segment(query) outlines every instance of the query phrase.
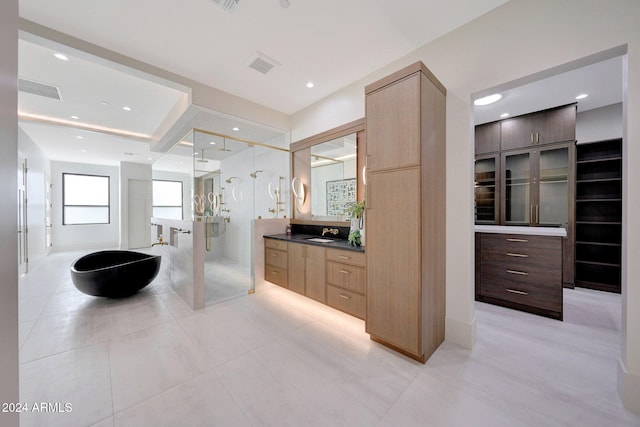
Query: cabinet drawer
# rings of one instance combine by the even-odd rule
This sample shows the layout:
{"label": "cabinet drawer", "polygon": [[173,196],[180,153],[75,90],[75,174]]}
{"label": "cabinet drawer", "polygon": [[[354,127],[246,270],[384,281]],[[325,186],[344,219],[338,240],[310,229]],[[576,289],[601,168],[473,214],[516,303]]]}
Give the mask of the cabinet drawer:
{"label": "cabinet drawer", "polygon": [[286,241],[269,238],[264,239],[265,243],[265,247],[267,248],[271,248],[281,250],[287,250],[287,243]]}
{"label": "cabinet drawer", "polygon": [[504,234],[482,233],[482,251],[496,249],[511,252],[517,252],[527,250],[527,248],[537,248],[546,250],[559,249],[562,242],[562,237],[546,236],[540,236],[516,234]]}
{"label": "cabinet drawer", "polygon": [[365,266],[365,252],[359,252],[346,250],[332,249],[328,249],[326,255],[328,260],[335,261],[342,263],[351,264],[363,267]]}
{"label": "cabinet drawer", "polygon": [[270,248],[266,248],[265,253],[265,264],[276,267],[284,269],[288,268],[287,267],[287,259],[288,255],[287,252]]}
{"label": "cabinet drawer", "polygon": [[525,280],[515,280],[508,278],[493,275],[489,278],[483,278],[480,291],[482,296],[489,297],[529,306],[557,312],[562,312],[562,284],[559,279],[554,286],[548,284],[544,285],[541,283],[531,283]]}
{"label": "cabinet drawer", "polygon": [[516,265],[506,265],[503,263],[487,263],[482,266],[481,276],[483,288],[486,283],[500,282],[506,285],[511,284],[515,286],[533,287],[541,289],[552,290],[556,288],[562,289],[562,271],[560,266],[543,269],[529,269]]}
{"label": "cabinet drawer", "polygon": [[363,319],[365,318],[366,308],[366,300],[364,295],[329,285],[326,286],[327,297],[327,304],[332,307],[340,310],[357,317]]}
{"label": "cabinet drawer", "polygon": [[265,279],[270,282],[277,284],[284,287],[288,287],[288,279],[287,270],[283,268],[280,268],[272,266],[266,265],[265,268]]}
{"label": "cabinet drawer", "polygon": [[559,244],[556,248],[551,248],[547,249],[535,247],[509,248],[494,247],[489,249],[483,250],[481,254],[481,260],[483,264],[488,263],[501,263],[507,268],[522,268],[532,272],[543,272],[552,269],[556,269],[560,270],[562,267],[562,251]]}
{"label": "cabinet drawer", "polygon": [[365,275],[364,268],[332,261],[328,261],[327,264],[326,277],[327,283],[332,285],[362,293],[365,293]]}

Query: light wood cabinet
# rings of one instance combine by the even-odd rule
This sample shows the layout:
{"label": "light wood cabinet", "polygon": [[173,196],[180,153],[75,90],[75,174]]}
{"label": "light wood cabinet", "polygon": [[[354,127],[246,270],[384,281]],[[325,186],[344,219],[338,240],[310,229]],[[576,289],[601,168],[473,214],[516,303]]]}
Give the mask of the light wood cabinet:
{"label": "light wood cabinet", "polygon": [[538,236],[515,234],[476,233],[476,299],[482,301],[517,309],[561,320],[563,316],[562,253],[563,247],[563,238],[556,236]]}
{"label": "light wood cabinet", "polygon": [[288,287],[288,254],[286,242],[270,239],[265,239],[265,280],[272,282],[286,288]]}
{"label": "light wood cabinet", "polygon": [[288,243],[288,267],[289,289],[324,303],[326,301],[325,294],[325,248],[323,247],[309,245],[298,243]]}
{"label": "light wood cabinet", "polygon": [[326,288],[327,304],[340,310],[362,319],[366,319],[366,299],[365,254],[357,252],[333,249],[327,249],[326,278],[327,287]]}
{"label": "light wood cabinet", "polygon": [[421,61],[366,87],[367,181],[367,207],[365,216],[367,233],[366,262],[367,291],[366,296],[366,329],[372,339],[400,351],[424,363],[444,340],[445,298],[445,89]]}

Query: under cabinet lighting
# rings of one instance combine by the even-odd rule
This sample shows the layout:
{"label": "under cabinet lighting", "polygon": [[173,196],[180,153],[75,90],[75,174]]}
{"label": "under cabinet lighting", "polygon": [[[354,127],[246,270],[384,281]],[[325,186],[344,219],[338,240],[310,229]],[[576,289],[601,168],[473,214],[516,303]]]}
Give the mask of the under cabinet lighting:
{"label": "under cabinet lighting", "polygon": [[474,105],[478,106],[482,106],[491,104],[496,102],[503,98],[501,94],[493,94],[474,100]]}

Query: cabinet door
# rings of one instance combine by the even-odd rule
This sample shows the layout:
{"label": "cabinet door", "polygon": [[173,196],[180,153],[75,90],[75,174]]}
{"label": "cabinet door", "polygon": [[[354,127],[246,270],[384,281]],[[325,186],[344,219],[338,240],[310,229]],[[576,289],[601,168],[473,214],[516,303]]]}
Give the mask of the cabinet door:
{"label": "cabinet door", "polygon": [[539,115],[527,115],[525,116],[515,117],[510,119],[506,119],[501,122],[501,150],[508,150],[533,146],[535,141],[534,136],[535,132],[539,125]]}
{"label": "cabinet door", "polygon": [[534,218],[533,222],[542,226],[556,227],[561,226],[567,228],[569,219],[569,203],[568,199],[569,191],[569,147],[561,147],[563,148],[545,149],[538,150],[538,200],[534,209]]}
{"label": "cabinet door", "polygon": [[381,170],[416,165],[420,163],[420,72],[366,95],[366,106],[367,164],[367,170],[371,172]]}
{"label": "cabinet door", "polygon": [[306,249],[305,291],[305,295],[318,301],[325,303],[326,299],[325,294],[325,248],[311,245],[304,245]]}
{"label": "cabinet door", "polygon": [[500,150],[501,132],[501,126],[500,121],[486,124],[475,126],[475,154],[478,155],[494,152],[498,152]]}
{"label": "cabinet door", "polygon": [[565,107],[541,112],[538,127],[535,131],[535,139],[536,145],[540,145],[568,141],[575,141],[576,115],[576,104]]}
{"label": "cabinet door", "polygon": [[421,206],[420,168],[409,168],[401,170],[369,175],[367,185],[367,205],[366,214],[367,244],[366,248],[367,266],[367,315],[366,330],[373,336],[415,355],[423,355],[420,339],[421,301]]}
{"label": "cabinet door", "polygon": [[533,208],[532,200],[533,196],[532,179],[534,175],[534,170],[530,150],[502,154],[502,196],[503,200],[501,204],[502,215],[505,225],[516,225],[525,226],[529,225],[533,216],[532,208]]}
{"label": "cabinet door", "polygon": [[288,243],[288,288],[301,294],[305,294],[305,248],[307,245],[295,243]]}
{"label": "cabinet door", "polygon": [[497,224],[499,220],[498,202],[499,198],[499,172],[498,174],[499,155],[496,154],[490,157],[481,158],[477,158],[475,162],[475,183],[474,187],[475,197],[475,224]]}

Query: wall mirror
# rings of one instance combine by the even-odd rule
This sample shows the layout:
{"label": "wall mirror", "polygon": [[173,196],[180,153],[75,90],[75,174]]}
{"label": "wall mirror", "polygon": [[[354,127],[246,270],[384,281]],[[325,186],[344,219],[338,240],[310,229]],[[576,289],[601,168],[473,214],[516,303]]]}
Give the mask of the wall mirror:
{"label": "wall mirror", "polygon": [[364,166],[364,155],[358,155],[365,152],[364,118],[291,144],[292,178],[298,189],[304,189],[305,198],[294,199],[294,215],[292,223],[325,224],[345,225],[350,220],[344,212],[348,206],[364,199],[364,185],[362,179],[362,170]]}

